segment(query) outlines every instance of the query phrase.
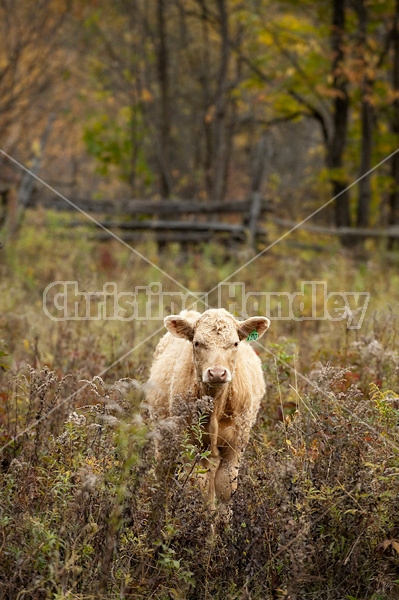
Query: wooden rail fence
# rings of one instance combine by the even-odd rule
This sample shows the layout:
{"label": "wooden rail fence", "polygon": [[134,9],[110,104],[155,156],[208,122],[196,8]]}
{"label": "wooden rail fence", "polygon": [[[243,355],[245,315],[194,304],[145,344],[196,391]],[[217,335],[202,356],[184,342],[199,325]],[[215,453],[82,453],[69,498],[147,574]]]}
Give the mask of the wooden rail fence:
{"label": "wooden rail fence", "polygon": [[[41,200],[33,195],[29,207],[40,205],[47,209],[62,212],[75,212],[78,217],[77,206],[86,213],[95,215],[99,225],[91,237],[98,239],[112,239],[112,235],[101,228],[117,231],[119,236],[126,241],[139,241],[145,239],[151,232],[156,241],[165,243],[169,242],[192,243],[228,238],[243,242],[253,239],[265,238],[266,230],[258,224],[264,214],[273,210],[272,203],[264,199],[257,199],[257,212],[255,221],[251,224],[251,216],[253,216],[253,200],[209,203],[187,200],[121,200],[117,201],[77,199],[70,204],[59,198]],[[87,227],[91,229],[97,225],[93,222],[83,218],[63,221],[66,227],[74,228]],[[231,222],[231,216],[235,216],[236,223]],[[229,216],[229,221],[221,220]]]}
{"label": "wooden rail fence", "polygon": [[[260,224],[265,213],[273,212],[273,204],[261,197],[262,183],[272,151],[269,141],[264,133],[257,145],[254,156],[251,191],[249,199],[221,202],[202,202],[191,200],[139,200],[135,199],[105,200],[79,199],[69,202],[55,195],[50,198],[43,197],[34,186],[34,178],[39,171],[44,150],[54,118],[51,114],[41,139],[41,150],[38,156],[34,157],[31,174],[25,173],[16,193],[15,187],[0,182],[0,230],[2,238],[6,240],[20,223],[24,208],[41,206],[55,211],[66,212],[83,212],[96,215],[97,229],[91,236],[100,239],[112,239],[112,234],[103,229],[117,230],[119,236],[128,241],[140,241],[151,233],[159,243],[172,241],[184,243],[209,241],[217,237],[228,237],[236,241],[248,242],[255,247],[259,239],[265,239],[266,231]],[[399,225],[377,229],[361,228],[331,228],[304,223],[300,225],[290,220],[269,216],[268,221],[279,227],[305,230],[320,235],[336,236],[342,238],[374,238],[399,239]],[[73,220],[63,220],[67,228],[96,226],[94,222],[87,219]],[[231,222],[231,215],[235,215],[235,223]],[[230,216],[229,222],[222,219],[226,216]],[[103,218],[112,215],[108,220]]]}
{"label": "wooden rail fence", "polygon": [[[96,227],[94,223],[85,218],[69,220],[61,218],[60,222],[67,228],[76,228],[87,227],[92,230],[88,236],[101,240],[113,239],[112,233],[104,232],[103,227],[113,232],[126,241],[140,241],[147,238],[149,234],[159,243],[177,242],[182,243],[193,243],[208,242],[215,239],[256,243],[256,240],[266,240],[266,229],[259,223],[266,221],[284,229],[295,228],[323,236],[363,238],[386,238],[399,239],[399,225],[376,229],[360,228],[333,228],[304,223],[298,227],[296,222],[275,216],[273,203],[260,197],[258,193],[252,194],[249,200],[235,200],[223,202],[211,203],[189,200],[142,200],[132,199],[110,200],[75,199],[70,204],[60,197],[44,198],[36,191],[31,196],[24,208],[34,208],[39,206],[61,213],[75,213],[78,217],[77,207],[96,218],[101,227]],[[4,224],[4,216],[8,202],[9,187],[2,185],[0,191],[0,225]]]}

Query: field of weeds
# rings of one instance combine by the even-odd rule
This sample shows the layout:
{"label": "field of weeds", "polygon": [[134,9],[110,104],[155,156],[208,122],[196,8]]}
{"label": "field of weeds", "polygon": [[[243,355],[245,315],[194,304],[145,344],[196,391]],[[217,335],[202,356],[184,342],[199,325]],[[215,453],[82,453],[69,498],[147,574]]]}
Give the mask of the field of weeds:
{"label": "field of weeds", "polygon": [[[162,282],[166,289],[175,289],[157,266],[193,291],[211,289],[249,258],[239,248],[233,256],[217,245],[183,254],[176,245],[160,257],[151,241],[140,249],[156,266],[151,266],[115,242],[101,245],[81,239],[65,241],[56,226],[49,227],[44,215],[34,212],[20,236],[2,253],[0,271],[0,384],[1,410],[0,596],[6,600],[187,599],[393,600],[399,598],[399,293],[398,258],[367,248],[360,260],[330,245],[317,253],[282,245],[258,259],[238,275],[250,290],[299,291],[301,281],[325,280],[331,290],[369,291],[371,299],[361,329],[347,330],[346,323],[326,321],[274,321],[260,346],[253,345],[261,357],[267,383],[267,393],[242,464],[237,493],[232,497],[230,517],[208,511],[198,489],[188,482],[184,465],[198,450],[178,428],[168,427],[154,432],[147,415],[143,391],[162,321],[51,321],[42,310],[42,292],[51,281],[78,281],[81,290],[99,290],[107,281],[116,281],[121,291],[152,282]],[[161,467],[154,464],[153,435],[161,436],[170,451]]]}

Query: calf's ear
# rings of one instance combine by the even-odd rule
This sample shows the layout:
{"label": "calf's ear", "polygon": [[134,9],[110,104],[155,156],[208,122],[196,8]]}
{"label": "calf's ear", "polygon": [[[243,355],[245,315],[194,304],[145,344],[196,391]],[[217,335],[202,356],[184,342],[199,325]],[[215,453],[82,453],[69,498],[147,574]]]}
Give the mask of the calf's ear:
{"label": "calf's ear", "polygon": [[238,323],[238,333],[240,340],[246,339],[252,333],[256,331],[259,339],[266,331],[269,327],[270,323],[269,319],[265,317],[251,317],[244,321]]}
{"label": "calf's ear", "polygon": [[183,338],[189,341],[192,341],[194,336],[194,329],[191,323],[182,317],[178,315],[169,315],[164,320],[164,324],[167,330],[173,335],[177,337]]}

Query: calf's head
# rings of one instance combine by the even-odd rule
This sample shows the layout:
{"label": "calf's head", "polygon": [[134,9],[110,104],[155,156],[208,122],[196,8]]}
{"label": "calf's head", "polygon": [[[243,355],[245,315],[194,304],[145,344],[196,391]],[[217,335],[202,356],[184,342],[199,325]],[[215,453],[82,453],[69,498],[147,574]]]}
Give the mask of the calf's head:
{"label": "calf's head", "polygon": [[253,317],[243,321],[238,321],[229,313],[223,309],[210,309],[195,319],[183,315],[172,315],[165,318],[164,323],[169,332],[175,336],[185,339],[192,343],[194,364],[200,381],[210,386],[221,386],[231,381],[235,370],[238,348],[241,341],[246,339],[252,332],[256,331],[259,338],[268,329],[270,322],[266,317]]}

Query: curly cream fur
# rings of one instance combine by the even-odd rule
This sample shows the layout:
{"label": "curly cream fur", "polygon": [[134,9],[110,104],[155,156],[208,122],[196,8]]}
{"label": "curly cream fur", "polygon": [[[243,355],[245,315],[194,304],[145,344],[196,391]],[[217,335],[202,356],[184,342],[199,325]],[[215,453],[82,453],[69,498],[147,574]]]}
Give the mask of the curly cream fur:
{"label": "curly cream fur", "polygon": [[[212,309],[201,314],[195,311],[184,311],[179,316],[167,318],[174,320],[171,325],[166,324],[175,334],[166,333],[157,346],[147,388],[147,396],[152,417],[156,422],[174,415],[174,405],[177,397],[199,398],[212,395],[214,408],[205,429],[204,442],[210,446],[211,454],[207,466],[209,470],[202,483],[212,504],[216,495],[221,500],[228,500],[235,489],[241,454],[247,444],[251,428],[255,421],[261,400],[266,391],[260,359],[246,340],[240,341],[239,332],[244,323],[238,321],[224,309]],[[207,366],[220,365],[231,370],[232,382],[217,386],[212,386],[202,381],[201,374]],[[268,328],[268,320],[264,318],[250,320],[248,327],[258,323],[262,333]],[[193,337],[205,348],[197,351],[192,342],[175,335]]]}

